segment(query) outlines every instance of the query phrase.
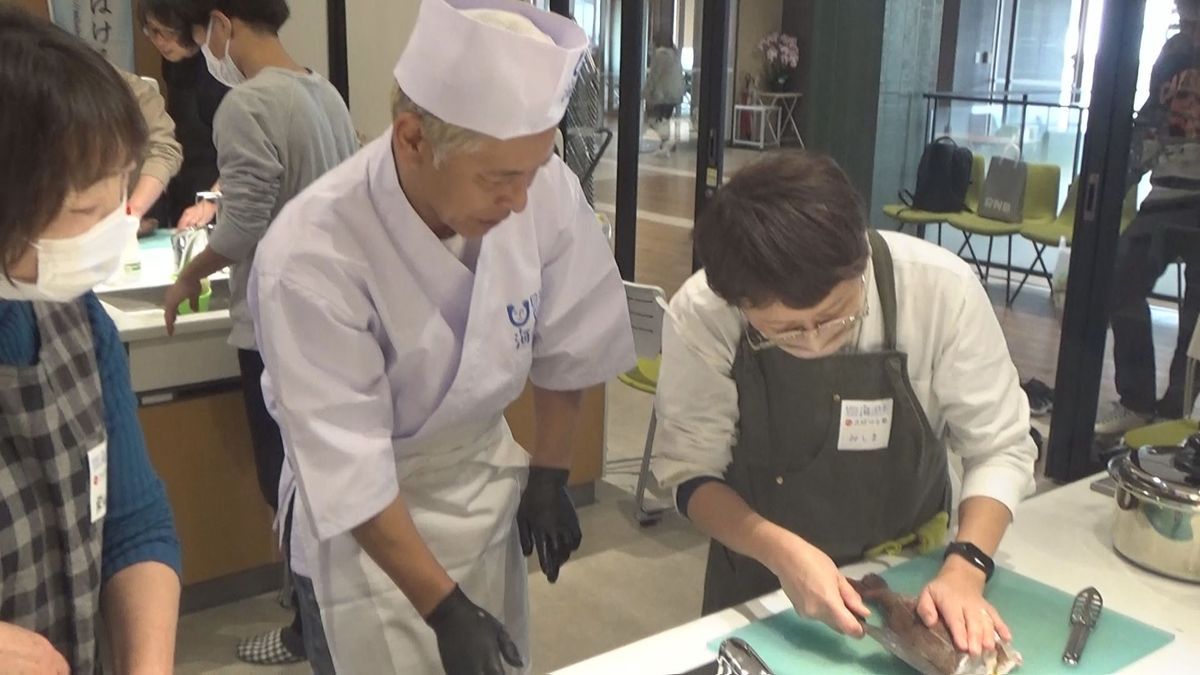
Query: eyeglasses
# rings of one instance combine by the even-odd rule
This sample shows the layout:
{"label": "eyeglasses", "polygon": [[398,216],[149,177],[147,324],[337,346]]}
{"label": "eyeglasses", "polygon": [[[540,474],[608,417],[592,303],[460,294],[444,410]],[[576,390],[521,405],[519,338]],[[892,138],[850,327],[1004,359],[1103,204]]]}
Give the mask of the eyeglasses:
{"label": "eyeglasses", "polygon": [[147,38],[154,39],[170,40],[178,38],[182,34],[181,31],[169,28],[159,28],[145,23],[142,27],[142,32]]}
{"label": "eyeglasses", "polygon": [[747,339],[752,350],[758,351],[774,347],[785,349],[810,346],[815,342],[823,344],[837,337],[850,332],[860,324],[869,314],[869,304],[867,298],[867,287],[865,274],[860,278],[863,298],[861,310],[852,315],[822,323],[812,328],[795,330],[770,336],[764,334],[756,328],[747,320]]}

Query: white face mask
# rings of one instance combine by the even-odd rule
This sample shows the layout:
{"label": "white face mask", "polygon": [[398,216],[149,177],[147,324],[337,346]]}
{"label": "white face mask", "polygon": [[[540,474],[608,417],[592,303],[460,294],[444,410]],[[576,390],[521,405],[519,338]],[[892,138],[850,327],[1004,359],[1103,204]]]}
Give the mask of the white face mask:
{"label": "white face mask", "polygon": [[37,252],[38,277],[35,284],[14,280],[10,282],[0,274],[0,298],[15,300],[69,302],[81,296],[112,277],[120,267],[123,251],[129,238],[135,235],[139,219],[126,214],[126,204],[123,200],[119,207],[88,230],[73,237],[62,239],[41,239],[33,245]]}
{"label": "white face mask", "polygon": [[232,36],[227,42],[225,50],[225,56],[217,60],[210,47],[212,33],[213,19],[211,17],[206,32],[205,43],[201,46],[201,50],[206,60],[207,67],[211,75],[219,82],[231,88],[246,81],[246,77],[238,68],[230,56],[232,41]]}

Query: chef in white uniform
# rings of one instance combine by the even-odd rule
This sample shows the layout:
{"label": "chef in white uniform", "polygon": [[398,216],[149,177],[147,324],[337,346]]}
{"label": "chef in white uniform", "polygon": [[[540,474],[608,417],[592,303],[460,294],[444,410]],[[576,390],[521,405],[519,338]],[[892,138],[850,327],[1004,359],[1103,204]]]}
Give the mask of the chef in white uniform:
{"label": "chef in white uniform", "polygon": [[[564,112],[588,39],[573,22],[514,0],[424,0],[413,35],[398,64],[394,122],[389,131],[303,192],[285,208],[258,249],[249,295],[266,369],[264,388],[283,433],[288,461],[281,487],[281,505],[294,499],[290,546],[303,604],[316,598],[324,635],[305,635],[310,645],[326,637],[333,663],[312,659],[318,673],[528,673],[529,655],[526,557],[534,550],[551,582],[580,540],[578,520],[565,488],[582,389],[604,382],[634,365],[632,337],[623,288],[609,248],[574,176],[553,153],[554,132]],[[528,453],[514,441],[502,414],[529,380],[533,383],[538,442]]]}

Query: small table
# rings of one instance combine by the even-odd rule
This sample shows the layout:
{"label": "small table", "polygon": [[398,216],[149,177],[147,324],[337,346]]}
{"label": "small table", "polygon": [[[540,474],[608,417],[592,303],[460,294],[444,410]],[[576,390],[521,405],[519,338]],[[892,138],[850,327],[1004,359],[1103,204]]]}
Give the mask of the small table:
{"label": "small table", "polygon": [[793,138],[799,142],[801,148],[805,147],[796,119],[796,109],[803,94],[799,93],[777,92],[765,92],[756,90],[753,95],[757,104],[776,107],[781,111],[780,122],[776,135],[780,142]]}
{"label": "small table", "polygon": [[[734,124],[732,144],[736,146],[744,146],[753,147],[763,150],[768,146],[777,147],[781,145],[780,129],[781,125],[781,110],[776,106],[758,104],[754,105],[738,104],[734,106]],[[742,137],[741,132],[741,116],[748,113],[751,117],[751,137]],[[757,136],[753,132],[756,125],[758,130]]]}

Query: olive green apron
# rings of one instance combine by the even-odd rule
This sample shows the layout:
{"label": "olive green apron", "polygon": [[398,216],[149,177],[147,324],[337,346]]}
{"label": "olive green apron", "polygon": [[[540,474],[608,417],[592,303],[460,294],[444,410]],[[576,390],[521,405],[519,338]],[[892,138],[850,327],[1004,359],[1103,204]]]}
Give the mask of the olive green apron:
{"label": "olive green apron", "polygon": [[[868,550],[915,533],[948,508],[951,494],[946,451],[916,398],[907,373],[907,355],[896,347],[896,296],[892,260],[885,241],[874,231],[869,232],[874,273],[884,327],[884,349],[873,353],[844,353],[804,360],[776,347],[755,351],[743,335],[732,367],[739,400],[738,436],[725,480],[758,514],[800,536],[829,555],[838,566],[861,560]],[[712,541],[709,552],[703,606],[705,615],[779,589],[779,579],[760,563]],[[890,400],[892,404],[891,425],[885,448],[866,450],[839,450],[839,429],[844,425],[843,402]]]}

